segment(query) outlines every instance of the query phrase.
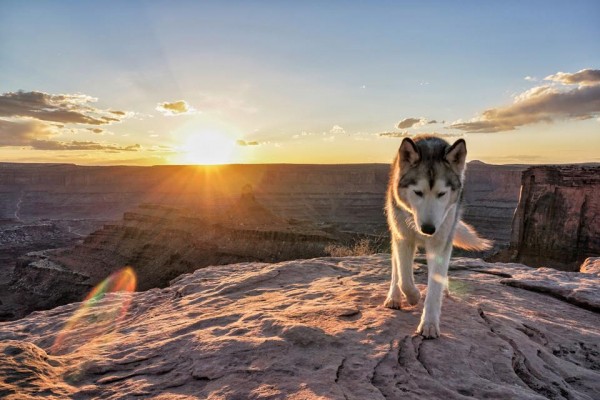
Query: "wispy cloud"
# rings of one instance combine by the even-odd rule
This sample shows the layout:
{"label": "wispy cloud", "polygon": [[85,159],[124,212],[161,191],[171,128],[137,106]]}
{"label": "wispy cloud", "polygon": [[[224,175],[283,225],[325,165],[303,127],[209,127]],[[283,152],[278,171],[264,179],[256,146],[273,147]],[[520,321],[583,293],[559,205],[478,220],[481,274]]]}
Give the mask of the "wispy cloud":
{"label": "wispy cloud", "polygon": [[172,102],[165,102],[157,104],[156,110],[162,112],[164,115],[171,116],[190,114],[194,113],[196,110],[189,105],[185,100],[180,100]]}
{"label": "wispy cloud", "polygon": [[256,141],[237,140],[236,143],[239,146],[257,146],[261,144],[260,142]]}
{"label": "wispy cloud", "polygon": [[342,134],[346,133],[345,129],[342,127],[338,125],[334,125],[329,132],[331,134]]}
{"label": "wispy cloud", "polygon": [[574,74],[559,73],[551,76],[546,79],[561,83],[579,83],[578,87],[553,86],[547,85],[535,87],[516,96],[511,105],[486,110],[478,117],[466,122],[457,121],[449,127],[471,133],[487,133],[511,131],[521,126],[542,122],[551,122],[556,120],[573,119],[588,119],[600,115],[600,79],[595,81],[596,73],[584,72],[589,70],[585,70]]}
{"label": "wispy cloud", "polygon": [[60,94],[56,95],[35,91],[28,92],[22,91],[3,93],[0,97],[0,117],[18,118],[23,117],[66,124],[70,123],[79,124],[102,125],[119,122],[128,115],[125,111],[111,110],[104,110],[90,106],[98,99],[82,94]]}
{"label": "wispy cloud", "polygon": [[121,146],[114,144],[106,144],[90,141],[77,141],[63,142],[51,140],[32,140],[29,144],[30,147],[35,150],[79,150],[94,151],[117,152],[128,152],[141,150],[141,146],[138,144],[127,146]]}
{"label": "wispy cloud", "polygon": [[411,136],[408,131],[402,131],[400,132],[385,132],[377,133],[376,135],[380,137],[389,138],[401,138]]}
{"label": "wispy cloud", "polygon": [[421,132],[417,134],[412,134],[407,131],[403,131],[401,132],[385,132],[377,133],[376,136],[384,138],[401,138],[414,136],[421,135],[429,135],[443,137],[459,137],[463,136],[463,133],[452,133],[454,132],[449,133],[429,132]]}

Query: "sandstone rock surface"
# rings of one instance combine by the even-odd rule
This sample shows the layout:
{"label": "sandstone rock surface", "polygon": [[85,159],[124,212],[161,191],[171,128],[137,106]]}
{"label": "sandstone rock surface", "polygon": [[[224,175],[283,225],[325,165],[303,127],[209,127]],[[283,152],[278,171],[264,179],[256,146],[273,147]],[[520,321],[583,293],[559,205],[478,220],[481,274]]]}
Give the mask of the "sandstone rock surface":
{"label": "sandstone rock surface", "polygon": [[586,273],[590,273],[600,275],[600,257],[588,257],[580,267],[580,272]]}
{"label": "sandstone rock surface", "polygon": [[514,254],[514,260],[533,266],[544,266],[578,271],[581,263],[588,257],[600,255],[600,179],[600,166],[542,166],[530,168],[523,173],[521,194],[519,203],[513,222],[511,242],[510,248]]}
{"label": "sandstone rock surface", "polygon": [[[489,264],[480,260],[456,258],[452,262],[450,276],[451,298],[445,299],[441,321],[442,337],[433,341],[413,336],[423,304],[397,311],[381,307],[388,286],[389,254],[358,257],[313,259],[272,264],[248,263],[209,267],[176,278],[169,287],[131,294],[111,293],[92,305],[76,303],[33,314],[18,321],[0,323],[0,398],[21,399],[42,396],[49,398],[71,398],[242,399],[453,399],[476,398],[513,399],[597,399],[600,394],[600,299],[593,292],[586,297],[586,307],[567,301],[570,293],[599,284],[598,275],[558,272],[554,275],[517,264]],[[544,292],[506,283],[544,280]],[[425,291],[425,267],[416,264],[416,282]],[[103,318],[126,305],[130,304],[122,318]],[[69,333],[57,346],[55,340],[61,331]],[[69,323],[75,315],[80,317],[80,324]]]}

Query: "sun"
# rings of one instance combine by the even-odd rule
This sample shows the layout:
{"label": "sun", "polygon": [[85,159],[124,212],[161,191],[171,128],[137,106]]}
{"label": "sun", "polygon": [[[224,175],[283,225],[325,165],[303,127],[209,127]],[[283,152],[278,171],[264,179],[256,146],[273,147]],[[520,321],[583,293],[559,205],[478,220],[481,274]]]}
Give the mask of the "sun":
{"label": "sun", "polygon": [[228,135],[214,131],[202,131],[188,134],[182,145],[178,147],[179,151],[179,160],[186,164],[210,165],[232,163],[235,149],[235,140]]}

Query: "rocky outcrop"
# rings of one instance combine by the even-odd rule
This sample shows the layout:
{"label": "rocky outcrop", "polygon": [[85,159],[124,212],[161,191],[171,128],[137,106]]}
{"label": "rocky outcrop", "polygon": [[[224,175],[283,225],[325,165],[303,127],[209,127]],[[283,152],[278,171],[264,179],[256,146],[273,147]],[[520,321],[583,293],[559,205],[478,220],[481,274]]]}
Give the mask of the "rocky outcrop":
{"label": "rocky outcrop", "polygon": [[[442,337],[429,341],[413,335],[423,304],[397,311],[381,307],[387,291],[390,260],[388,254],[349,258],[326,258],[270,264],[248,263],[204,268],[175,279],[168,288],[135,293],[110,293],[89,303],[77,303],[33,314],[18,321],[0,323],[0,397],[18,399],[39,396],[59,398],[178,398],[331,399],[457,399],[466,397],[504,399],[595,399],[600,391],[600,323],[598,291],[590,292],[583,307],[569,299],[579,288],[598,286],[597,275],[555,271],[551,278],[543,278],[546,272],[515,264],[490,264],[474,259],[454,259],[451,265],[450,298],[445,299],[441,321]],[[416,264],[416,282],[422,291],[427,277],[422,265]],[[510,283],[543,281],[544,291]],[[576,279],[578,285],[566,285]]]}
{"label": "rocky outcrop", "polygon": [[600,257],[588,257],[580,267],[579,271],[583,273],[600,274]]}
{"label": "rocky outcrop", "polygon": [[144,205],[125,213],[122,222],[107,224],[74,246],[39,252],[32,252],[20,258],[6,280],[6,290],[0,293],[0,320],[19,318],[34,310],[46,309],[82,299],[91,288],[111,273],[126,266],[132,266],[138,273],[137,289],[142,290],[166,286],[171,279],[201,267],[247,261],[270,262],[326,255],[325,246],[344,238],[344,234],[323,231],[311,224],[297,222],[291,223],[273,214],[260,205],[249,191],[226,211],[207,213],[156,205]]}
{"label": "rocky outcrop", "polygon": [[600,166],[542,166],[530,168],[523,173],[520,201],[514,217],[511,241],[511,249],[515,261],[537,266],[541,265],[577,271],[586,257],[600,255],[600,179]]}

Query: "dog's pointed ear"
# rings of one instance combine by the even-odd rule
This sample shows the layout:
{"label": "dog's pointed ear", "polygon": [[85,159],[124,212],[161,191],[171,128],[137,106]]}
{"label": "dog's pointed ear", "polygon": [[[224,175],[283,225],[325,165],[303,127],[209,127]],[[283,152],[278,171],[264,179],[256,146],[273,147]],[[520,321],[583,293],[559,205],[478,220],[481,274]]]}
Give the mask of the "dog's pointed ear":
{"label": "dog's pointed ear", "polygon": [[467,155],[466,142],[462,139],[458,139],[453,145],[447,148],[445,155],[445,159],[456,172],[460,174],[464,171],[466,156]]}
{"label": "dog's pointed ear", "polygon": [[409,138],[404,138],[400,146],[399,151],[399,155],[400,163],[401,167],[406,165],[407,166],[415,166],[420,160],[420,154],[418,149],[415,143]]}

